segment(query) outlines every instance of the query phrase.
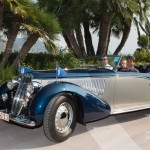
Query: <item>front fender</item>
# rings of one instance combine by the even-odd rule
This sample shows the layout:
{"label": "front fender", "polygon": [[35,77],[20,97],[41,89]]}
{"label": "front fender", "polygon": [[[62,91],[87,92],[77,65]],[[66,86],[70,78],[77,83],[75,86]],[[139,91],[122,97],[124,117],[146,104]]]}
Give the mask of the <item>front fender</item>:
{"label": "front fender", "polygon": [[37,93],[33,100],[31,104],[30,111],[31,109],[31,115],[38,123],[38,124],[42,122],[45,110],[50,100],[51,100],[56,96],[61,93],[71,93],[75,95],[79,98],[80,102],[82,103],[83,111],[83,118],[82,122],[87,122],[92,121],[106,117],[110,114],[110,106],[105,102],[89,91],[77,85],[71,83],[65,82],[55,82],[46,86]]}

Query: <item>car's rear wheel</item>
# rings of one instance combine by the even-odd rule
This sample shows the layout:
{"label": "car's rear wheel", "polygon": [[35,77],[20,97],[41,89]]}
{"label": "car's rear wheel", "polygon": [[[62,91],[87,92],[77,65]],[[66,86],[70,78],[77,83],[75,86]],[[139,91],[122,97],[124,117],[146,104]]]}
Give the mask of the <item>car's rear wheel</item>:
{"label": "car's rear wheel", "polygon": [[64,95],[64,94],[57,97],[50,101],[46,109],[44,117],[43,126],[45,134],[48,139],[52,141],[59,142],[65,141],[65,140],[71,136],[75,128],[76,124],[76,112],[77,114],[75,103],[70,95]]}

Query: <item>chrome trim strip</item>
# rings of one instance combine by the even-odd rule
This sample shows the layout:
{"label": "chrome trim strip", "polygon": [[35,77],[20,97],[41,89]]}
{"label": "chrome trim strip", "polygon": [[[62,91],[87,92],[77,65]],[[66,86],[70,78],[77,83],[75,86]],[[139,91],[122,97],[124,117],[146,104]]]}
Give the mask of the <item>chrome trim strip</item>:
{"label": "chrome trim strip", "polygon": [[[105,90],[108,83],[108,80],[112,77],[96,77],[98,78],[92,77],[87,77],[85,78],[77,78],[79,79],[73,78],[59,78],[58,77],[57,82],[67,82],[75,84],[81,87],[94,93],[97,95],[99,94],[103,94]],[[54,79],[50,80],[44,80],[42,81],[42,85],[44,86],[48,84],[50,84],[57,81],[55,80],[57,79]]]}

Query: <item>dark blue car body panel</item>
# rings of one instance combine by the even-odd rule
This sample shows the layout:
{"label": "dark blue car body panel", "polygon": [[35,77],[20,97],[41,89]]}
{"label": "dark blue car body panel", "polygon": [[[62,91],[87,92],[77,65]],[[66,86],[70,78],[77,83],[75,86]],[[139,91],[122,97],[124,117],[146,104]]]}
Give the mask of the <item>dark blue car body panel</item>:
{"label": "dark blue car body panel", "polygon": [[[60,94],[62,94],[66,93],[71,94],[77,98],[80,102],[82,106],[83,115],[78,118],[80,122],[84,123],[104,118],[110,115],[110,106],[104,101],[89,91],[80,87],[80,86],[70,83],[57,81],[55,71],[34,71],[30,73],[33,75],[33,79],[49,79],[51,78],[56,79],[56,82],[49,84],[44,87],[37,93],[32,101],[30,108],[31,112],[31,117],[35,120],[36,120],[38,125],[42,123],[45,110],[49,102],[54,98]],[[77,79],[83,77],[87,77],[112,76],[116,76],[116,74],[114,71],[102,68],[100,69],[80,69],[72,70],[67,71],[67,76],[63,77],[64,78],[75,78]]]}
{"label": "dark blue car body panel", "polygon": [[110,115],[110,107],[107,103],[100,99],[92,93],[91,92],[81,88],[81,87],[78,86],[70,83],[64,82],[55,82],[53,83],[48,85],[41,90],[34,98],[31,105],[31,114],[38,122],[38,124],[40,124],[42,120],[47,104],[56,96],[59,94],[64,93],[68,93],[72,94],[78,98],[81,102],[83,110],[83,118],[77,118],[83,123],[88,122],[104,118]]}

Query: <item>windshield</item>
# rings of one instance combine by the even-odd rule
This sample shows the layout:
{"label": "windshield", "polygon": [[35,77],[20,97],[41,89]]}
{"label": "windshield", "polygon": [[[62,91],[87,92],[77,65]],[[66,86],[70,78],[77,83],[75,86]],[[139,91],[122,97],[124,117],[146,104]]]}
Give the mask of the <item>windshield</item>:
{"label": "windshield", "polygon": [[121,58],[121,56],[106,56],[100,57],[96,56],[98,57],[92,57],[81,60],[81,62],[82,66],[81,64],[80,67],[85,68],[97,67],[99,68],[103,67],[101,68],[105,68],[113,70],[119,67],[120,62]]}

